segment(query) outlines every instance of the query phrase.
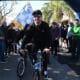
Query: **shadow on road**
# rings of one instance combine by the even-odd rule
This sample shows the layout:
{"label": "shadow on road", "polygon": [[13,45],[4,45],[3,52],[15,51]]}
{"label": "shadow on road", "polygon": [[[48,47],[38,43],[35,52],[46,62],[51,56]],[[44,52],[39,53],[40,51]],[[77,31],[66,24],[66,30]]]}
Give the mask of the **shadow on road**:
{"label": "shadow on road", "polygon": [[73,60],[71,58],[71,53],[61,52],[61,54],[58,54],[58,62],[62,64],[66,64],[79,75],[80,75],[80,59],[79,61]]}

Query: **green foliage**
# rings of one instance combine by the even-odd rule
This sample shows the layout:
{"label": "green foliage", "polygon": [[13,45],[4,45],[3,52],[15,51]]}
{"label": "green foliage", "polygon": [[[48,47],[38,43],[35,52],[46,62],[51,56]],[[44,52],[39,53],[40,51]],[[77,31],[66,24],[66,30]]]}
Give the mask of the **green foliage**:
{"label": "green foliage", "polygon": [[43,20],[44,20],[49,23],[50,23],[51,20],[54,21],[60,22],[63,16],[63,14],[67,14],[65,15],[69,16],[70,19],[74,19],[75,15],[74,17],[73,11],[70,7],[70,6],[66,4],[64,0],[58,1],[60,0],[56,0],[54,1],[50,1],[49,3],[45,3],[42,8],[43,16]]}

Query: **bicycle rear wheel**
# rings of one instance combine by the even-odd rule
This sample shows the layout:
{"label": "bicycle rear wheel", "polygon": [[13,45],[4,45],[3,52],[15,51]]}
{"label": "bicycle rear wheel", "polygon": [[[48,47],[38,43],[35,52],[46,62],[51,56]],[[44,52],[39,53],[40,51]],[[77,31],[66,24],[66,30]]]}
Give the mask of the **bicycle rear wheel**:
{"label": "bicycle rear wheel", "polygon": [[17,66],[17,76],[22,77],[24,74],[25,68],[25,64],[24,60],[20,60]]}

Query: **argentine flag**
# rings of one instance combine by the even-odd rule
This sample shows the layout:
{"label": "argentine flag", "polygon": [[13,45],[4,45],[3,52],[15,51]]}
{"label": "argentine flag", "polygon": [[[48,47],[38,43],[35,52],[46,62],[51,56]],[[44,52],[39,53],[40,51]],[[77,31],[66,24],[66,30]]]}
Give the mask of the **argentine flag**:
{"label": "argentine flag", "polygon": [[31,24],[33,20],[33,18],[32,14],[33,10],[31,4],[29,3],[27,3],[23,8],[19,14],[18,14],[16,18],[17,22],[19,22],[19,23],[23,25],[21,26],[25,26],[27,24]]}

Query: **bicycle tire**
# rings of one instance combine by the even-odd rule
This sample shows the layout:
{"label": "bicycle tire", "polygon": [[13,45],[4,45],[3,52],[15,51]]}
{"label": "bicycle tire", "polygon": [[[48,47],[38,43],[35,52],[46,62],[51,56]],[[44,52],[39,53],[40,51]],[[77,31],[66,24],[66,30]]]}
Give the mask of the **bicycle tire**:
{"label": "bicycle tire", "polygon": [[24,60],[20,60],[17,66],[17,76],[22,77],[24,74],[25,69],[25,65]]}
{"label": "bicycle tire", "polygon": [[40,78],[40,74],[38,70],[34,72],[34,80],[42,80]]}

